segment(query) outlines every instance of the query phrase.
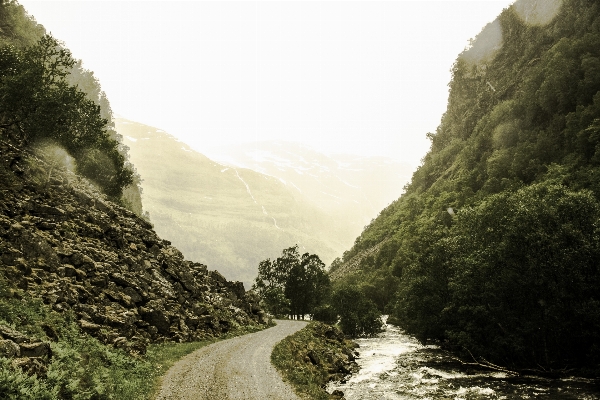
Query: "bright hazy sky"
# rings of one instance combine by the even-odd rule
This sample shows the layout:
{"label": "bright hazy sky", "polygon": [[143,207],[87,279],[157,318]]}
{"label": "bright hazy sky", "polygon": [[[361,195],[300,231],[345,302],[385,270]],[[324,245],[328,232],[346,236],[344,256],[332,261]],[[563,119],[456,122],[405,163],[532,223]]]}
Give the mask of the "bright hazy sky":
{"label": "bright hazy sky", "polygon": [[85,68],[94,71],[108,97],[115,114],[165,130],[210,157],[219,145],[273,139],[302,142],[322,151],[390,156],[417,166],[430,146],[424,135],[435,130],[446,107],[451,66],[458,55],[475,35],[513,1],[390,1],[386,2],[300,1],[238,2],[168,1],[61,1],[19,0],[36,20],[71,49],[75,57],[83,60]]}

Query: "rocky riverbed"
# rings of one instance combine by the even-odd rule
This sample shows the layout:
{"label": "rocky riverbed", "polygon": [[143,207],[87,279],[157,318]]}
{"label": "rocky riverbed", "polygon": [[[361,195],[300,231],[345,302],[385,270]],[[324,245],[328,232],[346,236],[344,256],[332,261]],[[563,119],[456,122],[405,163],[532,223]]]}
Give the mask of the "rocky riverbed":
{"label": "rocky riverbed", "polygon": [[580,378],[550,379],[525,376],[515,376],[502,373],[464,367],[452,357],[435,346],[424,346],[395,326],[387,325],[385,332],[376,337],[356,340],[360,346],[360,357],[356,360],[361,369],[345,383],[333,382],[327,386],[328,393],[341,389],[347,400],[446,399],[518,399],[531,398],[554,399],[600,399],[600,387],[598,381]]}

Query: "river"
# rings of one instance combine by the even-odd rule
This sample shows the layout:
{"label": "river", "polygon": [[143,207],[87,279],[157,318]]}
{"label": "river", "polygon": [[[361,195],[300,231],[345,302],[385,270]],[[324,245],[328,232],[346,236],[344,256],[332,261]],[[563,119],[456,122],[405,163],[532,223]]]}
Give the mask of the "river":
{"label": "river", "polygon": [[347,400],[448,399],[561,399],[578,399],[595,400],[600,399],[600,391],[599,382],[581,378],[553,379],[512,376],[504,373],[467,369],[435,346],[423,346],[415,339],[405,334],[398,328],[392,325],[385,325],[386,330],[376,337],[358,339],[360,356],[357,360],[361,370],[344,383],[331,383],[326,387],[330,393],[334,390],[342,390]]}

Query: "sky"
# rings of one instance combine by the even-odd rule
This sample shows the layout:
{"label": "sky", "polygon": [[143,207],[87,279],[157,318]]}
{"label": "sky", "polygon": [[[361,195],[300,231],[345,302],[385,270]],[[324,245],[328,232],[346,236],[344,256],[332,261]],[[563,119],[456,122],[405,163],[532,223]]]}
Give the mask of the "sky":
{"label": "sky", "polygon": [[323,152],[387,156],[416,167],[429,148],[426,133],[435,131],[446,108],[452,66],[458,55],[483,28],[513,2],[509,0],[449,1],[265,1],[92,1],[18,0],[33,17],[71,50],[75,58],[82,59],[84,67],[94,72],[107,96],[116,115],[163,129],[203,154],[218,158],[219,147],[245,142],[276,140],[300,142]]}

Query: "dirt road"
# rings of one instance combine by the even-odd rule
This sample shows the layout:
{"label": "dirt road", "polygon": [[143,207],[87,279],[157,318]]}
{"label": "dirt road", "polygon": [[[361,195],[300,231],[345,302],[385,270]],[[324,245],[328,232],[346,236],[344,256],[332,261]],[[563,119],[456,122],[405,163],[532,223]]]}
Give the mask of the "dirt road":
{"label": "dirt road", "polygon": [[157,400],[257,400],[261,399],[284,400],[299,399],[290,387],[282,381],[280,376],[270,363],[270,355],[276,343],[304,327],[307,323],[298,321],[278,320],[276,326],[262,331],[222,341],[200,349],[181,359],[165,374]]}

